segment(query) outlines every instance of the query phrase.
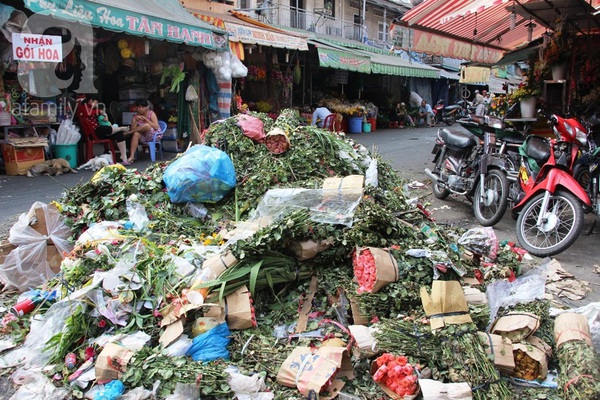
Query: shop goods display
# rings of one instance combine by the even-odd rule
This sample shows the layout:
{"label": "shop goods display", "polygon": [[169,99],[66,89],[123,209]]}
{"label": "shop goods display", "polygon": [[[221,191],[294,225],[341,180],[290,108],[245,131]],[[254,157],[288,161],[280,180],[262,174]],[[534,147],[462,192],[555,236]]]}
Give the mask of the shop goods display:
{"label": "shop goods display", "polygon": [[[342,134],[310,126],[294,110],[283,110],[276,120],[263,113],[252,112],[215,122],[203,134],[204,144],[194,146],[171,161],[154,163],[144,171],[113,165],[104,166],[88,181],[72,188],[50,205],[36,202],[28,216],[44,216],[46,224],[35,231],[36,222],[24,217],[0,246],[0,279],[5,285],[5,313],[0,323],[3,341],[0,366],[17,386],[13,399],[33,393],[35,398],[115,398],[290,399],[314,398],[411,399],[594,399],[600,395],[598,359],[593,347],[599,327],[581,313],[567,312],[551,318],[545,283],[548,264],[522,263],[523,250],[497,241],[492,228],[463,229],[437,225],[423,204],[412,200],[406,184],[385,160]],[[17,263],[32,245],[39,257],[27,265]],[[59,263],[49,263],[46,249],[60,246]]]}

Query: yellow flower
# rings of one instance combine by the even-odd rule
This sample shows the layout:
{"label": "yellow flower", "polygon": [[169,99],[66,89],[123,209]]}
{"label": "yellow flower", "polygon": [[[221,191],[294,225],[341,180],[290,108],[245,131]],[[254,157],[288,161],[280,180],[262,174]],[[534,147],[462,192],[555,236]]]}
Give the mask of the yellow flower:
{"label": "yellow flower", "polygon": [[127,59],[131,57],[132,55],[132,51],[128,48],[123,48],[122,50],[121,48],[120,54],[122,58]]}
{"label": "yellow flower", "polygon": [[128,42],[124,39],[122,39],[118,41],[118,48],[122,50],[128,47]]}

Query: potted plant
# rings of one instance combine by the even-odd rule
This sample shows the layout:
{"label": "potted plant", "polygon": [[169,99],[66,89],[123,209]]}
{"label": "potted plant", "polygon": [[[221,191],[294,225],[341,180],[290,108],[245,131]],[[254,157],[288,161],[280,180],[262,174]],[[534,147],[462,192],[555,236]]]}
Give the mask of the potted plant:
{"label": "potted plant", "polygon": [[541,61],[547,68],[551,70],[553,80],[564,80],[567,76],[567,68],[571,53],[572,44],[564,27],[560,25],[545,40],[545,46],[543,50]]}
{"label": "potted plant", "polygon": [[534,116],[535,112],[535,107],[538,97],[541,93],[540,86],[536,85],[534,81],[529,81],[525,82],[522,82],[518,87],[511,95],[511,101],[520,101],[521,113],[522,118],[530,118]]}

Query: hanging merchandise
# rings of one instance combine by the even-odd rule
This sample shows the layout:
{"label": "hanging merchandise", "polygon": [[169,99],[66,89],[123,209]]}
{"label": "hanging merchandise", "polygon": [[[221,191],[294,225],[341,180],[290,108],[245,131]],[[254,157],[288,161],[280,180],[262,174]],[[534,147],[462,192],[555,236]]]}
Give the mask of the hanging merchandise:
{"label": "hanging merchandise", "polygon": [[168,80],[166,79],[171,79],[171,85],[169,91],[172,93],[178,93],[180,89],[180,84],[185,78],[186,74],[183,70],[183,63],[177,65],[172,65],[168,66],[163,69],[160,81],[160,85],[162,85]]}
{"label": "hanging merchandise", "polygon": [[198,99],[198,94],[196,90],[193,85],[189,85],[187,88],[185,96],[186,101],[197,101]]}
{"label": "hanging merchandise", "polygon": [[348,78],[348,71],[346,70],[335,70],[335,79],[337,84],[347,84]]}
{"label": "hanging merchandise", "polygon": [[301,80],[302,72],[299,62],[299,60],[296,61],[296,66],[294,67],[293,76],[294,83],[297,85],[300,84]]}

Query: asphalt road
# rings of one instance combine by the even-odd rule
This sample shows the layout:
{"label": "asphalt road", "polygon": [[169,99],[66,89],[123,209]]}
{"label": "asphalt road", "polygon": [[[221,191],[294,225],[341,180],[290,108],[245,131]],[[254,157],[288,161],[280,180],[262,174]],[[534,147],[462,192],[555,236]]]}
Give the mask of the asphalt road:
{"label": "asphalt road", "polygon": [[[405,179],[422,183],[424,187],[420,189],[413,189],[415,194],[424,198],[435,219],[439,223],[467,228],[478,226],[473,216],[471,203],[465,198],[453,195],[443,201],[435,198],[431,192],[430,180],[423,172],[424,168],[433,168],[431,150],[434,144],[437,128],[418,128],[414,129],[379,129],[374,132],[348,135],[354,140],[377,152],[395,168]],[[28,211],[33,203],[37,201],[48,203],[61,197],[65,189],[87,181],[94,172],[82,169],[78,174],[66,174],[58,177],[40,176],[34,178],[0,175],[0,239],[7,238],[9,230],[20,214]],[[563,253],[554,256],[566,270],[573,274],[576,278],[590,282],[590,287],[593,291],[582,301],[573,303],[573,305],[581,305],[593,301],[600,301],[600,275],[593,272],[593,266],[600,264],[600,221],[592,234],[582,234],[573,246]],[[498,239],[516,242],[515,223],[508,211],[503,219],[494,228]],[[150,162],[146,154],[130,168],[145,169]],[[595,219],[594,215],[586,215],[584,232],[590,231]],[[165,158],[173,157],[175,153],[165,153]],[[452,129],[464,129],[456,123]]]}
{"label": "asphalt road", "polygon": [[[425,168],[433,169],[433,155],[431,151],[434,145],[438,128],[443,126],[439,125],[435,128],[399,129],[379,129],[374,132],[348,135],[353,139],[379,154],[386,160],[406,179],[424,184],[422,189],[413,189],[414,195],[423,197],[437,223],[468,228],[479,226],[473,215],[472,204],[463,196],[452,195],[443,201],[438,199],[431,193],[431,180],[423,172]],[[581,236],[568,250],[552,257],[561,263],[562,267],[579,279],[587,281],[592,292],[583,300],[574,302],[564,301],[574,306],[579,306],[591,302],[600,301],[600,275],[594,272],[594,266],[600,265],[600,221],[594,226],[595,216],[588,213],[585,217],[585,225]],[[509,209],[501,221],[493,227],[499,241],[506,240],[516,242],[516,221],[511,218]],[[464,130],[459,124],[453,124],[452,129]],[[534,257],[536,261],[541,259]]]}

